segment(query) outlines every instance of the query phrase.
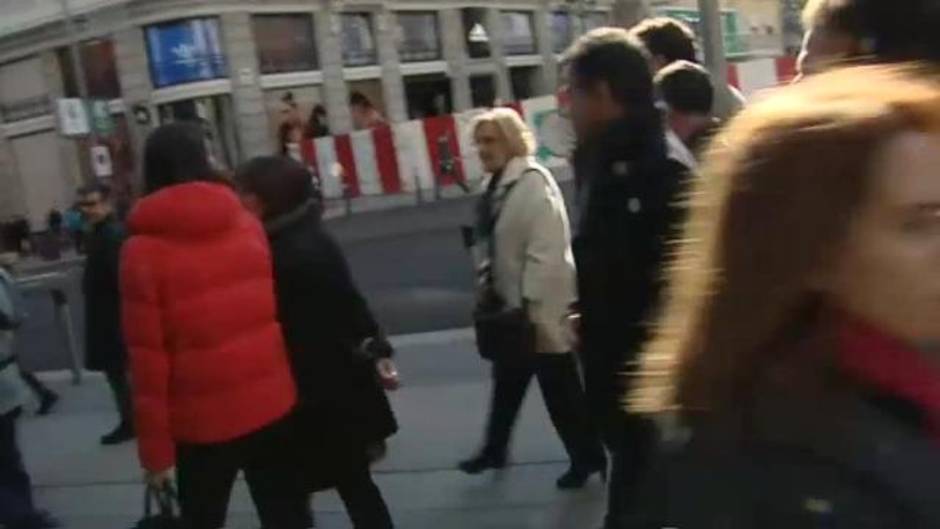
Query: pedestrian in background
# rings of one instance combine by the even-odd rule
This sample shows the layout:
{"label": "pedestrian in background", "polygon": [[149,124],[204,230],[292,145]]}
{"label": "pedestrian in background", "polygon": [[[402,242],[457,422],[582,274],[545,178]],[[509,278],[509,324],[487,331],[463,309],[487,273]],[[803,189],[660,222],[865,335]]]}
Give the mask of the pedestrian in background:
{"label": "pedestrian in background", "polygon": [[238,170],[236,178],[245,203],[263,222],[271,244],[279,318],[282,325],[300,398],[298,421],[300,446],[297,465],[305,472],[310,491],[336,488],[356,529],[391,529],[393,525],[387,506],[370,473],[370,454],[396,432],[398,426],[384,390],[398,386],[397,370],[391,359],[393,351],[354,282],[342,250],[322,226],[319,206],[310,172],[299,162],[282,156],[253,159]]}
{"label": "pedestrian in background", "polygon": [[571,92],[570,113],[578,141],[573,162],[578,189],[581,221],[573,242],[577,264],[581,338],[580,346],[589,406],[614,456],[611,497],[619,497],[633,486],[634,472],[643,465],[648,441],[645,430],[634,428],[633,421],[622,413],[619,403],[628,373],[648,336],[648,325],[658,307],[668,240],[681,220],[680,193],[689,167],[668,150],[662,115],[656,105],[649,57],[642,44],[623,29],[604,28],[591,31],[579,39],[564,55]]}
{"label": "pedestrian in background", "polygon": [[33,501],[31,480],[25,469],[17,441],[16,421],[28,397],[28,390],[20,374],[14,350],[14,335],[21,322],[21,308],[17,306],[14,279],[0,266],[0,526],[11,529],[43,529],[57,527],[57,523],[46,513],[36,509]]}
{"label": "pedestrian in background", "polygon": [[485,355],[492,355],[493,390],[484,447],[478,455],[460,464],[461,470],[470,474],[505,466],[511,433],[532,377],[537,378],[553,423],[563,442],[571,462],[570,468],[556,483],[562,489],[582,488],[593,473],[606,474],[606,458],[597,433],[590,420],[565,318],[576,298],[575,267],[570,245],[569,223],[564,199],[553,175],[533,158],[535,143],[531,132],[514,109],[491,110],[475,119],[471,128],[483,167],[490,177],[478,207],[474,239],[483,256],[478,264],[481,305],[487,303],[488,294],[497,298],[496,304],[505,309],[521,309],[534,330],[535,340],[531,350],[515,351],[502,356],[491,351],[480,351]]}
{"label": "pedestrian in background", "polygon": [[821,75],[785,89],[742,113],[716,141],[697,183],[677,262],[671,269],[671,293],[654,338],[643,355],[640,377],[628,402],[636,413],[659,413],[663,430],[662,459],[648,470],[649,490],[625,498],[623,527],[741,528],[870,527],[900,529],[940,527],[937,480],[940,463],[940,225],[940,86],[901,69],[861,67]]}
{"label": "pedestrian in background", "polygon": [[[629,30],[632,35],[645,45],[651,56],[651,64],[655,74],[676,61],[685,61],[695,64],[700,63],[696,47],[696,39],[695,34],[689,26],[683,22],[670,17],[654,17],[642,21]],[[715,89],[728,90],[729,104],[725,114],[717,116],[722,119],[727,119],[741,110],[746,104],[746,99],[737,88],[728,84],[722,79],[715,79]]]}
{"label": "pedestrian in background", "polygon": [[101,444],[112,445],[127,442],[135,437],[130,383],[128,377],[127,352],[122,331],[119,280],[120,253],[126,237],[125,229],[114,213],[110,188],[102,184],[94,184],[80,190],[80,207],[84,218],[90,228],[85,239],[86,260],[82,283],[85,306],[85,363],[89,370],[103,372],[111,390],[120,420],[116,428],[101,438]]}
{"label": "pedestrian in background", "polygon": [[810,0],[804,8],[803,21],[806,32],[798,63],[798,70],[801,76],[822,72],[834,66],[866,62],[888,63],[920,60],[931,62],[935,65],[940,63],[940,35],[936,32],[940,24],[940,4],[935,0],[893,0],[889,2],[882,0]]}
{"label": "pedestrian in background", "polygon": [[76,252],[83,255],[84,251],[83,239],[84,239],[86,224],[78,203],[76,203],[65,212],[63,216],[64,226],[71,239]]}
{"label": "pedestrian in background", "polygon": [[704,148],[710,138],[720,125],[719,121],[712,115],[714,94],[710,73],[701,66],[687,61],[676,61],[660,70],[654,78],[655,87],[665,111],[667,141],[670,151],[683,159],[688,167],[694,167]]}
{"label": "pedestrian in background", "polygon": [[147,139],[144,156],[145,197],[138,202],[129,218],[131,235],[122,254],[121,286],[124,329],[130,351],[139,453],[150,487],[166,487],[176,466],[182,515],[187,528],[218,529],[224,526],[230,493],[239,470],[243,472],[264,528],[290,529],[307,527],[306,498],[294,477],[289,451],[292,432],[289,417],[297,398],[276,310],[270,252],[262,227],[242,206],[233,190],[211,166],[200,126],[185,122],[158,127]]}

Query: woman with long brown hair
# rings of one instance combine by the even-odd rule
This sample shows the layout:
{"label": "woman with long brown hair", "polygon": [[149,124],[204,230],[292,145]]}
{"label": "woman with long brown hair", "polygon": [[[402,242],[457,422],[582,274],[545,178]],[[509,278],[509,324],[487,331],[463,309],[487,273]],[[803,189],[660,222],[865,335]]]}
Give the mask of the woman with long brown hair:
{"label": "woman with long brown hair", "polygon": [[716,140],[690,199],[691,213],[670,274],[671,291],[655,335],[644,354],[627,404],[635,411],[655,415],[660,426],[662,453],[652,461],[644,488],[629,497],[623,527],[740,528],[873,527],[882,528],[940,527],[940,352],[940,88],[910,68],[866,66],[823,74],[781,91],[742,113]]}

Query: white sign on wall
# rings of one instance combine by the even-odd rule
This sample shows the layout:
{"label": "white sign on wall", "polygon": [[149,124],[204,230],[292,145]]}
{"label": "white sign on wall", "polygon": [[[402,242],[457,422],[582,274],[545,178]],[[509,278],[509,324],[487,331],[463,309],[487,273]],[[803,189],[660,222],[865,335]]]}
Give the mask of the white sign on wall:
{"label": "white sign on wall", "polygon": [[108,178],[113,176],[113,165],[109,149],[105,146],[98,145],[91,148],[91,155],[95,176],[99,178]]}
{"label": "white sign on wall", "polygon": [[81,99],[73,98],[65,98],[57,100],[57,108],[60,128],[60,132],[66,136],[80,136],[89,134],[91,132],[90,121],[86,107]]}

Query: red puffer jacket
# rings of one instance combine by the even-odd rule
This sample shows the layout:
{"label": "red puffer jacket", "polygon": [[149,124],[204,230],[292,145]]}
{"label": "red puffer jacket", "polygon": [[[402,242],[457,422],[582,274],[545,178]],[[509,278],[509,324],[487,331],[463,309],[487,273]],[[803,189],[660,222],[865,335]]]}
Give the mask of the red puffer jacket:
{"label": "red puffer jacket", "polygon": [[280,326],[277,321],[270,252],[262,227],[240,204],[236,195],[223,185],[200,182],[168,187],[140,201],[130,216],[129,225],[132,236],[123,249],[121,271],[123,326],[131,358],[135,414],[141,463],[149,471],[162,471],[174,466],[176,442],[204,444],[228,441],[257,430],[285,416],[295,404],[296,395]]}

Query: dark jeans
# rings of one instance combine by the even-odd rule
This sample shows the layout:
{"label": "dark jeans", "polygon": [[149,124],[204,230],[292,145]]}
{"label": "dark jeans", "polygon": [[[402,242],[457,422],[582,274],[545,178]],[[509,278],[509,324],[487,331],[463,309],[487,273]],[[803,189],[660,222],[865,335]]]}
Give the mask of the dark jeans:
{"label": "dark jeans", "polygon": [[[654,425],[639,417],[626,413],[619,404],[628,389],[623,371],[626,361],[617,354],[595,350],[592,355],[581,353],[585,370],[585,382],[586,392],[594,423],[602,435],[611,458],[607,513],[605,517],[605,529],[620,529],[623,525],[623,512],[635,493],[649,460],[655,433]],[[624,351],[637,351],[641,342],[626,340]]]}
{"label": "dark jeans", "polygon": [[126,370],[121,369],[119,370],[110,370],[105,372],[106,379],[112,392],[122,425],[128,427],[133,428],[133,419],[132,396],[128,375]]}
{"label": "dark jeans", "polygon": [[238,473],[242,469],[264,529],[306,529],[309,516],[306,491],[295,477],[294,463],[290,455],[292,429],[287,420],[281,420],[258,431],[229,442],[197,445],[182,444],[177,447],[177,474],[181,510],[187,529],[218,529],[224,526],[232,488]]}
{"label": "dark jeans", "polygon": [[16,439],[16,418],[19,412],[12,412],[0,416],[0,525],[11,525],[35,515],[35,511],[33,503],[30,478],[25,470]]}
{"label": "dark jeans", "polygon": [[26,370],[21,367],[19,367],[20,376],[37,398],[41,400],[45,396],[49,395],[53,392],[39,380],[33,373]]}
{"label": "dark jeans", "polygon": [[493,362],[493,390],[484,451],[485,455],[499,459],[505,459],[512,430],[533,375],[537,378],[552,421],[575,468],[589,470],[604,466],[606,459],[599,437],[589,417],[585,398],[574,357],[570,354],[536,354],[531,359],[521,363]]}
{"label": "dark jeans", "polygon": [[347,458],[346,471],[341,473],[337,480],[337,490],[346,508],[355,529],[390,529],[394,527],[389,511],[380,491],[372,478],[369,459],[365,449],[346,454],[340,454],[336,456]]}

